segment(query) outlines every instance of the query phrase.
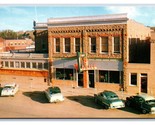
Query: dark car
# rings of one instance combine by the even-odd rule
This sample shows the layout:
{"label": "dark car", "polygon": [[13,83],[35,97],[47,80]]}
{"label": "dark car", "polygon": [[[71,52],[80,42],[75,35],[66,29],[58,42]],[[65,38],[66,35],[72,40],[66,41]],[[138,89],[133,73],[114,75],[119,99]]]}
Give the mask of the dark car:
{"label": "dark car", "polygon": [[98,94],[94,94],[94,99],[96,103],[103,105],[104,108],[107,109],[112,108],[110,109],[117,108],[121,108],[125,107],[125,106],[124,102],[120,99],[119,98],[116,94],[117,93],[113,93],[115,92],[104,90],[106,91],[101,92]]}
{"label": "dark car", "polygon": [[144,114],[148,113],[153,114],[155,114],[155,98],[146,94],[140,94],[142,95],[131,96],[126,98],[126,100],[125,104],[130,107],[132,107],[140,111]]}

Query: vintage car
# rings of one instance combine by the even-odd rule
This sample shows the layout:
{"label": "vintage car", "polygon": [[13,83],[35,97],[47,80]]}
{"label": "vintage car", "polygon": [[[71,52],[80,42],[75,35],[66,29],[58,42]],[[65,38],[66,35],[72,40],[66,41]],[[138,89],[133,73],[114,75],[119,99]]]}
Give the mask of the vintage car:
{"label": "vintage car", "polygon": [[109,108],[111,109],[118,108],[124,108],[125,106],[124,102],[120,99],[119,98],[116,94],[117,93],[113,93],[115,92],[105,90],[105,91],[98,93],[99,94],[94,94],[94,98],[95,102],[101,105],[104,105],[102,106],[106,109],[110,109]]}
{"label": "vintage car", "polygon": [[125,104],[130,107],[134,108],[140,111],[144,114],[148,113],[153,114],[155,114],[155,98],[149,95],[145,94],[139,94],[139,95],[127,97],[126,100]]}
{"label": "vintage car", "polygon": [[11,84],[5,84],[3,88],[2,87],[1,96],[14,96],[17,92],[19,89],[19,85],[18,85],[14,83],[9,83]]}
{"label": "vintage car", "polygon": [[60,102],[64,101],[64,98],[59,87],[50,87],[45,90],[45,94],[47,98],[49,101],[50,102]]}

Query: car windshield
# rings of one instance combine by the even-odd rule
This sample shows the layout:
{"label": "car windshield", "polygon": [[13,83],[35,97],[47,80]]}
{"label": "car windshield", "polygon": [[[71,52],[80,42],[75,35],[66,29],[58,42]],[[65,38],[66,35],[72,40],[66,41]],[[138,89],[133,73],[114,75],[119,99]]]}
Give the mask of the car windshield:
{"label": "car windshield", "polygon": [[50,94],[52,94],[61,93],[60,89],[56,87],[57,88],[49,88]]}
{"label": "car windshield", "polygon": [[155,100],[147,100],[146,103],[151,104],[149,105],[155,104]]}
{"label": "car windshield", "polygon": [[14,88],[11,86],[5,86],[4,88],[6,89],[10,88]]}
{"label": "car windshield", "polygon": [[118,99],[118,97],[115,93],[111,92],[105,92],[105,97],[106,95],[107,99],[112,99],[110,100],[117,99]]}
{"label": "car windshield", "polygon": [[106,97],[109,99],[118,99],[118,96],[116,95],[111,95]]}

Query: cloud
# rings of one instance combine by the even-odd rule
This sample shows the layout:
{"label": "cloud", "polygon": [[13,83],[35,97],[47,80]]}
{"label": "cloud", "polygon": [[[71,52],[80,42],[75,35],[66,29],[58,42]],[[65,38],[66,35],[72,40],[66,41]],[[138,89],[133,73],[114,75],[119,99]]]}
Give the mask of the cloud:
{"label": "cloud", "polygon": [[138,9],[137,10],[137,6],[109,6],[105,7],[106,10],[111,12],[112,13],[127,13],[129,18],[134,18],[138,16],[141,16],[142,15]]}

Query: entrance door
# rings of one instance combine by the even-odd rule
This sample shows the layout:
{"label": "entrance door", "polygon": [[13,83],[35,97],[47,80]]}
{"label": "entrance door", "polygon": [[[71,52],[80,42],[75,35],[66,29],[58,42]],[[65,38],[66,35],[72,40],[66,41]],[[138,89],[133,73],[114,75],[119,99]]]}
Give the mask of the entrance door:
{"label": "entrance door", "polygon": [[141,92],[146,93],[147,93],[147,74],[141,74]]}
{"label": "entrance door", "polygon": [[78,86],[84,87],[83,86],[83,73],[79,73],[78,76]]}
{"label": "entrance door", "polygon": [[95,88],[94,87],[94,70],[89,70],[88,74],[89,72],[89,87]]}

